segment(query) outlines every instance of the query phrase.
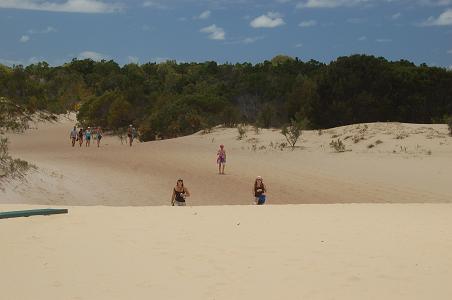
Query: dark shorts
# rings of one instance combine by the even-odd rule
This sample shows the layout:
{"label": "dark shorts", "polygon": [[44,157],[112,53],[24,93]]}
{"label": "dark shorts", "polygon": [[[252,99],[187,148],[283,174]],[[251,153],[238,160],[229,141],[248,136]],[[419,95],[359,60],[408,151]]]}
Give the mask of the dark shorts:
{"label": "dark shorts", "polygon": [[261,205],[265,204],[266,198],[266,196],[264,195],[259,195],[261,196],[257,197],[256,198],[257,205]]}

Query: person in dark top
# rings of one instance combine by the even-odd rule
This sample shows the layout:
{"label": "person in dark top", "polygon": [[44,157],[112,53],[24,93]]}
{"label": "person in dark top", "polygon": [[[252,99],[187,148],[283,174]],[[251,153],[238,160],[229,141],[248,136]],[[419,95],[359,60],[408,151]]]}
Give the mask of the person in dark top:
{"label": "person in dark top", "polygon": [[176,185],[173,189],[173,191],[171,201],[172,206],[186,206],[186,197],[190,197],[190,193],[186,187],[184,187],[184,184],[182,179],[178,179]]}
{"label": "person in dark top", "polygon": [[259,205],[263,205],[265,203],[266,199],[266,194],[267,190],[265,185],[261,176],[257,176],[253,188],[253,194],[255,198],[255,204]]}
{"label": "person in dark top", "polygon": [[83,129],[81,127],[78,133],[78,136],[79,146],[82,147],[84,135]]}

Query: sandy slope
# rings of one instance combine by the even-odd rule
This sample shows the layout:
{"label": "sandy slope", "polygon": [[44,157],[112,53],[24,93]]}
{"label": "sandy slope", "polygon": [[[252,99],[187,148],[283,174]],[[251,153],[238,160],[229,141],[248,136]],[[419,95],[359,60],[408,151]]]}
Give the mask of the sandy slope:
{"label": "sandy slope", "polygon": [[[0,242],[1,246],[0,277],[1,299],[29,300],[92,299],[298,299],[364,299],[449,300],[452,296],[452,204],[338,204],[334,205],[241,206],[188,207],[184,208],[160,207],[69,207],[69,215],[0,220]],[[0,205],[0,210],[20,209],[26,206]]]}
{"label": "sandy slope", "polygon": [[[404,203],[409,202],[450,202],[452,198],[452,166],[452,138],[448,137],[446,125],[425,125],[390,123],[361,124],[322,131],[306,131],[298,149],[280,151],[278,145],[285,141],[279,131],[263,130],[257,136],[251,129],[243,140],[237,140],[237,130],[219,128],[208,134],[197,134],[177,139],[137,144],[131,148],[120,143],[119,139],[111,137],[104,138],[102,148],[72,148],[69,144],[69,130],[75,121],[62,118],[61,122],[54,124],[40,124],[38,129],[11,137],[11,153],[39,166],[39,171],[30,176],[28,184],[19,183],[6,185],[6,192],[0,194],[0,203],[18,203],[134,206],[167,204],[177,177],[182,177],[193,195],[189,203],[194,205],[239,204],[248,204],[252,201],[251,192],[252,184],[256,175],[263,176],[269,190],[269,203],[336,203],[359,202],[369,203],[388,202]],[[221,176],[216,174],[215,154],[220,143],[225,144],[228,155],[227,175]],[[334,138],[341,138],[350,152],[334,153],[328,143]]]}

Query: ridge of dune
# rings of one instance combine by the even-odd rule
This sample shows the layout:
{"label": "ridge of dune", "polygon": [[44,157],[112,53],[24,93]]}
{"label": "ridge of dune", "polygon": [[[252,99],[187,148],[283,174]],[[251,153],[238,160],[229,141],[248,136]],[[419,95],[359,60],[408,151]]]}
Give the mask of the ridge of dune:
{"label": "ridge of dune", "polygon": [[[447,125],[441,124],[374,123],[351,125],[324,130],[304,131],[295,151],[286,148],[282,152],[280,147],[285,141],[279,130],[263,129],[257,134],[249,127],[243,140],[237,140],[237,129],[215,127],[212,132],[205,134],[201,132],[186,137],[135,144],[132,148],[122,144],[118,138],[106,136],[102,141],[102,147],[72,148],[69,142],[69,132],[75,122],[74,115],[56,122],[39,124],[37,130],[32,130],[20,135],[11,135],[11,153],[38,166],[38,170],[29,175],[26,183],[14,182],[7,184],[0,203],[16,203],[74,205],[106,205],[121,206],[168,205],[174,183],[179,178],[183,178],[193,194],[188,203],[195,205],[251,204],[253,199],[251,191],[254,177],[261,174],[268,187],[268,201],[273,204],[302,203],[365,203],[450,202],[452,198],[452,188],[448,180],[452,177],[452,170],[447,163],[452,157],[452,138],[447,135]],[[225,176],[217,175],[216,154],[219,143],[225,144],[228,157]],[[336,154],[328,144],[334,139],[342,139],[348,152]]]}

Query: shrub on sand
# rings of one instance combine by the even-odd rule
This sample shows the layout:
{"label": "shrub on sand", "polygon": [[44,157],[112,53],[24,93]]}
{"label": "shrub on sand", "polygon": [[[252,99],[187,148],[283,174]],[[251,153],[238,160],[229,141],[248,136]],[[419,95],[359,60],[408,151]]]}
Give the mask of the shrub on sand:
{"label": "shrub on sand", "polygon": [[334,149],[337,153],[344,152],[346,151],[345,144],[341,141],[343,140],[338,139],[336,140],[332,140],[330,143],[330,147]]}
{"label": "shrub on sand", "polygon": [[238,140],[242,140],[244,136],[245,138],[246,136],[246,130],[247,132],[246,125],[244,124],[238,124],[237,127],[238,134],[237,138]]}

